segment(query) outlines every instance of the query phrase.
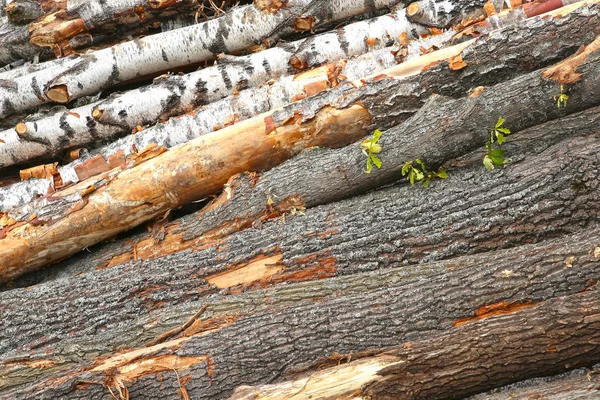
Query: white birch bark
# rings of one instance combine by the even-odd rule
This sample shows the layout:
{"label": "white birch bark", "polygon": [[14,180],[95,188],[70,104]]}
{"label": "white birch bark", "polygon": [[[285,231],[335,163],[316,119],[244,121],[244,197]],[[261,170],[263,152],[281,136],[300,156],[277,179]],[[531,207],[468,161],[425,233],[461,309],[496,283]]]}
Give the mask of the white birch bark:
{"label": "white birch bark", "polygon": [[[291,62],[295,67],[300,68],[320,63],[324,54],[334,54],[339,58],[344,58],[391,45],[401,34],[406,33],[409,39],[417,39],[419,35],[430,33],[426,26],[417,22],[413,22],[407,16],[407,8],[402,8],[394,12],[380,17],[354,23],[334,31],[315,36],[305,42],[293,56]],[[436,1],[419,2],[423,10],[435,16],[437,22],[448,27],[454,21],[476,10],[481,10],[485,1],[481,0],[467,1],[463,0],[451,1]]]}
{"label": "white birch bark", "polygon": [[[138,126],[144,126],[169,117],[187,112],[201,105],[223,98],[232,93],[261,83],[293,71],[288,59],[307,41],[319,43],[328,35],[319,35],[315,37],[290,43],[244,57],[222,57],[215,66],[181,76],[170,76],[157,79],[153,85],[114,96],[95,105],[82,107],[36,121],[26,122],[27,136],[20,136],[12,129],[0,133],[0,138],[6,142],[0,146],[0,168],[25,162],[38,157],[58,157],[65,149],[88,145],[91,141],[110,140],[129,131]],[[311,67],[340,60],[340,52],[333,48],[330,55],[324,51]],[[385,42],[390,35],[386,30],[379,30],[371,35],[381,43]],[[361,27],[368,29],[372,24],[360,24]],[[388,52],[384,52],[388,58],[392,56]]]}
{"label": "white birch bark", "polygon": [[[100,155],[105,159],[122,151],[124,156],[132,154],[136,148],[139,152],[153,142],[169,149],[205,134],[212,132],[223,127],[227,124],[248,119],[291,103],[295,97],[305,95],[305,87],[311,83],[322,82],[326,76],[322,73],[307,79],[299,79],[294,75],[288,75],[280,78],[271,85],[267,84],[241,91],[236,95],[231,95],[223,99],[206,105],[200,108],[193,113],[176,118],[172,118],[164,124],[159,124],[132,135],[126,136],[98,149],[91,151],[88,155],[58,169],[63,182],[77,182],[81,179],[77,174],[76,167],[84,163],[87,159]],[[397,64],[389,49],[382,49],[343,63],[338,64],[342,67],[340,74],[350,81],[378,72]]]}
{"label": "white birch bark", "polygon": [[143,38],[80,56],[60,66],[49,65],[44,71],[17,78],[10,88],[0,88],[0,118],[52,100],[63,102],[86,95],[93,94],[103,89],[134,78],[214,58],[218,54],[243,50],[275,34],[280,35],[295,32],[294,23],[296,17],[306,14],[306,10],[318,9],[317,15],[326,15],[328,19],[321,19],[321,23],[332,22],[395,4],[399,0],[337,0],[333,1],[315,0],[291,0],[275,14],[264,13],[253,6],[245,6],[234,9],[223,16],[200,24]]}

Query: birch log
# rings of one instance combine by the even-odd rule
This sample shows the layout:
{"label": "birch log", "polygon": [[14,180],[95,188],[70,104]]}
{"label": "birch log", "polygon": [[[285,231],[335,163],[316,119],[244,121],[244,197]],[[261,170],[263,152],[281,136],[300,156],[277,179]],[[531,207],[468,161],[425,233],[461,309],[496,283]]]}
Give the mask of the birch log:
{"label": "birch log", "polygon": [[[292,72],[287,60],[302,41],[288,44],[243,57],[223,57],[217,65],[183,76],[175,75],[159,78],[150,86],[115,95],[101,102],[69,110],[46,118],[20,123],[17,127],[0,133],[0,138],[5,142],[0,148],[0,165],[5,167],[30,162],[37,159],[54,159],[70,148],[86,146],[93,142],[108,141],[129,132],[136,127],[149,125],[172,116],[189,112],[195,108],[230,95],[228,101],[210,106],[204,113],[210,117],[200,131],[195,132],[194,136],[211,131],[216,126],[224,124],[226,119],[235,114],[238,119],[245,119],[281,106],[307,95],[305,89],[311,94],[338,83],[333,76],[328,79],[327,73],[340,75],[352,80],[362,77],[361,73],[375,72],[396,65],[395,60],[388,51],[384,50],[347,63],[333,57],[325,59],[329,62],[338,62],[307,78],[288,76],[249,92],[230,96],[234,93]],[[137,141],[137,146],[145,147],[138,136],[135,141],[129,140],[127,145],[117,147],[127,155],[132,151],[130,145]],[[78,176],[66,173],[66,181],[77,182]],[[175,138],[182,135],[175,134],[171,139],[171,145],[180,143]],[[155,133],[148,132],[149,136],[157,137]],[[171,132],[166,132],[165,136],[172,136]],[[190,133],[195,129],[190,126]]]}
{"label": "birch log", "polygon": [[[67,257],[84,248],[165,213],[170,209],[201,199],[220,190],[232,175],[245,171],[258,171],[270,168],[293,156],[304,148],[315,146],[342,146],[368,134],[370,124],[382,127],[395,125],[397,105],[393,102],[403,82],[388,74],[386,78],[356,83],[360,88],[340,87],[309,99],[291,105],[267,115],[262,115],[194,140],[157,156],[167,150],[157,145],[146,149],[123,166],[98,178],[94,178],[35,202],[9,217],[12,224],[3,229],[4,238],[0,240],[1,276],[5,281],[48,263]],[[516,130],[539,123],[544,114],[549,120],[565,112],[572,112],[595,106],[600,100],[600,59],[596,56],[600,51],[600,36],[581,52],[547,70],[534,72],[495,89],[520,94],[525,87],[529,95],[509,105],[517,108],[526,103],[537,114],[527,114],[511,125]],[[557,109],[553,99],[560,84],[575,84],[566,110]],[[485,122],[493,118],[492,127],[498,117],[488,112]],[[482,131],[476,137],[483,141],[488,132]],[[509,90],[516,84],[521,85],[514,91]],[[435,153],[426,157],[436,157]]]}
{"label": "birch log", "polygon": [[[183,116],[164,125],[155,126],[119,140],[59,169],[63,182],[77,182],[90,176],[107,170],[111,164],[110,160],[118,156],[122,160],[136,149],[142,149],[151,143],[157,143],[168,148],[238,120],[243,120],[289,102],[298,94],[302,97],[306,92],[295,78],[294,83],[301,91],[287,89],[288,97],[284,96],[288,78],[271,86],[245,91],[224,101],[209,105],[189,116]],[[599,26],[597,10],[592,9],[591,15],[587,10],[567,15],[556,21],[547,18],[541,25],[537,22],[522,23],[512,28],[506,28],[490,38],[482,38],[462,54],[470,69],[484,71],[494,66],[498,79],[506,79],[519,73],[548,63],[591,40],[600,30],[589,29],[589,26]],[[31,136],[53,142],[65,136],[41,135],[37,134],[59,125],[69,132],[61,142],[68,143],[66,138],[73,137],[73,142],[104,138],[116,131],[129,128],[143,122],[135,118],[135,101],[139,97],[126,94],[94,106],[79,108],[54,117],[35,122],[26,123],[28,132],[34,132]],[[439,70],[423,72],[418,78],[409,79],[417,84],[411,89],[402,93],[407,99],[405,114],[409,114],[416,105],[410,98],[416,96],[425,99],[427,93],[440,91],[453,95],[463,93],[471,87],[484,83],[492,83],[497,79],[486,73],[460,72],[450,70],[446,67],[443,74]],[[373,73],[395,62],[393,56],[384,49],[355,60],[349,60],[340,72],[339,66],[327,67],[350,79],[364,73]],[[55,154],[56,145],[32,144],[17,136],[15,131],[7,131],[0,137],[11,146],[4,146],[3,160],[30,155]],[[291,54],[281,49],[270,49],[264,55],[256,54],[245,60],[256,60],[252,64],[258,72],[266,59],[277,60],[270,55],[282,54],[281,65],[272,61],[265,70],[275,71],[277,66],[282,68],[285,56]],[[321,84],[313,84],[306,90],[320,90],[332,85],[329,81],[331,73],[326,69],[320,77],[315,73],[306,74],[314,81],[322,80]],[[178,98],[168,91],[171,80],[158,81],[155,88],[163,90],[164,96],[153,95],[148,97],[164,100]],[[7,211],[22,203],[11,202],[7,196],[0,204],[0,209]],[[227,66],[228,71],[246,69],[246,63],[240,65],[234,63]],[[93,110],[101,110],[103,115],[97,120],[92,118]],[[192,101],[182,96],[180,106]],[[425,57],[424,65],[434,61],[430,56]],[[505,42],[509,35],[511,39],[508,47]],[[551,42],[546,37],[560,38]],[[132,94],[142,94],[143,90]],[[149,103],[137,102],[144,105]]]}
{"label": "birch log", "polygon": [[[51,48],[57,56],[72,53],[71,44],[73,38],[101,33],[125,32],[141,25],[155,25],[157,21],[175,17],[179,15],[193,15],[207,4],[207,11],[212,7],[209,2],[189,0],[114,0],[107,2],[102,0],[67,1],[57,10],[45,15],[29,25],[29,41],[38,46]],[[221,5],[226,9],[230,8],[235,2],[231,0],[226,0]]]}
{"label": "birch log", "polygon": [[[9,87],[0,89],[0,117],[8,115],[50,101],[63,103],[82,96],[93,94],[103,89],[134,78],[214,58],[220,53],[228,53],[246,49],[276,32],[280,35],[295,33],[294,18],[306,15],[305,9],[315,10],[317,16],[326,16],[330,18],[318,20],[322,24],[337,21],[356,15],[395,4],[398,0],[378,0],[374,2],[365,0],[338,0],[334,1],[314,0],[291,0],[275,13],[267,13],[251,5],[233,9],[224,16],[196,25],[138,39],[74,58],[68,63],[61,65],[51,64],[40,72],[17,78]],[[13,96],[21,90],[21,97]]]}

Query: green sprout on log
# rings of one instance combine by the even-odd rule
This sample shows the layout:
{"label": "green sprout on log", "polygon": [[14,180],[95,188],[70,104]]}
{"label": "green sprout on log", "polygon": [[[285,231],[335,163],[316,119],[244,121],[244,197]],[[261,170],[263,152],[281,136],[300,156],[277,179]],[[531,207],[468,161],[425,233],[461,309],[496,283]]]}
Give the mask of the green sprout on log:
{"label": "green sprout on log", "polygon": [[560,88],[560,93],[558,96],[554,96],[554,100],[557,102],[557,106],[560,110],[561,106],[566,108],[567,104],[567,101],[569,97],[564,91],[564,87],[561,83]]}
{"label": "green sprout on log", "polygon": [[419,159],[415,159],[414,161],[409,161],[405,163],[402,169],[402,176],[408,175],[408,179],[412,187],[415,182],[422,182],[424,188],[427,188],[431,179],[434,178],[446,179],[448,176],[447,172],[443,169],[439,168],[437,172],[429,171],[427,170],[423,161]]}
{"label": "green sprout on log", "polygon": [[371,173],[372,167],[374,164],[377,168],[381,168],[382,164],[381,160],[375,155],[381,153],[381,145],[377,144],[382,134],[380,130],[375,130],[372,138],[366,139],[361,142],[362,151],[367,157],[367,166],[365,172],[367,174]]}
{"label": "green sprout on log", "polygon": [[490,130],[490,140],[486,142],[487,153],[484,157],[483,162],[484,166],[489,170],[493,170],[497,166],[501,166],[511,161],[509,159],[505,159],[505,151],[499,147],[494,148],[493,144],[497,142],[498,145],[502,145],[506,140],[506,136],[511,133],[510,129],[502,126],[505,121],[503,117],[500,116],[494,128]]}

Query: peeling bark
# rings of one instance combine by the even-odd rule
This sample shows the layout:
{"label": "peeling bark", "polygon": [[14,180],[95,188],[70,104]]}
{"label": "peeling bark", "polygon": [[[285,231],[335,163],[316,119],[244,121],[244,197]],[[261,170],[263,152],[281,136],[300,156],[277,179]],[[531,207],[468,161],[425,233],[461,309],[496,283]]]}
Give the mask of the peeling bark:
{"label": "peeling bark", "polygon": [[[275,14],[266,14],[251,5],[235,8],[223,16],[200,24],[143,38],[79,56],[62,65],[54,65],[51,60],[48,67],[37,73],[17,78],[9,87],[0,89],[0,117],[24,110],[49,101],[64,103],[82,96],[93,94],[105,88],[142,76],[215,58],[220,53],[229,53],[246,49],[262,41],[276,31],[280,35],[294,33],[293,19],[316,6],[319,13],[325,13],[329,18],[319,20],[322,25],[395,4],[398,0],[379,0],[375,2],[350,0],[327,1],[322,4],[322,0],[290,0],[282,10]],[[15,99],[15,91],[23,94]]]}
{"label": "peeling bark", "polygon": [[[33,339],[33,349],[21,348],[5,355],[3,376],[19,377],[23,380],[39,379],[34,385],[11,388],[7,379],[2,396],[22,398],[38,397],[87,398],[107,392],[101,382],[123,371],[132,371],[137,359],[150,359],[157,356],[200,357],[207,355],[213,359],[215,371],[207,376],[205,365],[192,371],[194,384],[187,387],[192,398],[223,398],[238,386],[270,381],[292,371],[309,367],[324,357],[367,351],[377,352],[386,347],[433,337],[438,333],[457,334],[474,325],[491,323],[495,316],[514,313],[544,301],[581,292],[598,282],[600,263],[592,251],[598,244],[598,230],[593,229],[538,245],[527,245],[477,256],[465,256],[442,262],[380,271],[364,272],[328,280],[286,285],[234,295],[215,296],[189,304],[185,298],[196,299],[200,293],[211,293],[189,284],[201,285],[202,281],[167,260],[151,274],[144,267],[136,273],[114,270],[71,278],[69,287],[60,281],[22,291],[5,292],[2,296],[15,321],[9,332],[23,332],[22,345],[50,324],[55,327],[53,338]],[[133,340],[129,345],[145,340],[155,331],[164,332],[168,326],[156,326],[166,320],[169,327],[182,324],[208,301],[208,308],[188,333],[151,347],[121,349],[120,355],[95,357],[109,346]],[[148,370],[142,376],[121,374],[130,391],[153,397],[176,398],[177,394],[155,385],[157,371]],[[565,366],[550,360],[538,369],[523,368],[508,376],[512,380],[486,383],[490,385],[512,382],[541,374],[562,372]],[[42,315],[72,313],[74,307],[83,311],[72,316],[76,320],[44,319]],[[40,306],[36,313],[20,299],[39,298]],[[140,308],[158,302],[163,303],[139,320]],[[357,249],[351,265],[371,258]],[[27,363],[49,363],[51,368],[30,368]],[[118,319],[106,319],[109,312],[118,312]],[[99,384],[82,387],[76,383],[85,381]],[[567,352],[557,351],[548,357],[562,357]],[[390,254],[382,246],[380,260]],[[563,262],[575,256],[572,268]],[[85,290],[87,295],[78,298],[78,290]],[[28,322],[22,326],[15,323],[21,318]],[[165,304],[182,303],[170,309]],[[133,325],[123,322],[133,317]],[[181,289],[188,294],[181,299]],[[81,327],[73,333],[73,326]]]}
{"label": "peeling bark", "polygon": [[[369,125],[384,129],[397,121],[396,111],[401,105],[394,103],[403,86],[413,88],[410,83],[388,78],[373,81],[358,88],[340,88],[341,96],[335,89],[289,106],[270,115],[264,115],[201,137],[132,168],[133,164],[155,155],[157,150],[150,147],[124,166],[42,199],[8,215],[15,221],[1,241],[3,279],[10,279],[44,264],[67,256],[127,229],[164,214],[168,210],[205,197],[219,190],[233,174],[245,171],[259,171],[276,165],[307,147],[322,145],[339,147],[367,134]],[[596,56],[600,42],[598,37],[585,51],[546,70],[533,72],[483,91],[478,96],[452,100],[437,96],[408,122],[415,136],[406,134],[406,127],[398,138],[383,138],[382,146],[401,163],[386,163],[386,152],[381,155],[385,167],[364,178],[364,156],[357,150],[349,156],[351,168],[337,170],[339,187],[346,186],[345,195],[350,195],[359,182],[363,182],[361,190],[386,183],[398,177],[404,161],[422,158],[433,168],[446,161],[481,146],[490,137],[486,127],[493,127],[499,116],[504,116],[514,132],[599,104],[600,60]],[[554,100],[559,83],[551,79],[557,70],[578,71],[579,81],[570,90],[570,99],[567,108],[558,109]],[[446,119],[449,111],[454,117],[450,122]],[[527,90],[528,96],[522,97],[523,90]],[[325,123],[332,125],[324,130]],[[379,86],[383,90],[371,90]]]}
{"label": "peeling bark", "polygon": [[[303,376],[297,380],[252,388],[242,387],[230,398],[236,400],[261,398],[267,400],[286,399],[292,397],[304,399],[316,397],[333,398],[347,398],[364,397],[382,399],[437,399],[458,398],[523,378],[560,372],[574,367],[589,366],[600,360],[600,348],[598,344],[600,323],[598,316],[600,293],[596,288],[586,292],[547,301],[537,305],[531,304],[520,311],[475,322],[454,329],[449,332],[423,340],[412,341],[394,348],[384,349],[378,354],[342,365]],[[353,379],[352,372],[360,372],[359,379]]]}
{"label": "peeling bark", "polygon": [[[506,28],[489,38],[482,38],[461,53],[468,66],[459,72],[449,69],[447,63],[428,69],[416,77],[407,78],[407,84],[397,90],[395,102],[401,105],[403,112],[396,121],[403,119],[412,114],[431,92],[444,93],[455,96],[481,84],[491,84],[550,63],[568,54],[582,44],[591,41],[600,31],[589,27],[599,27],[598,11],[594,8],[591,14],[585,10],[568,15],[555,21],[548,19],[542,24],[535,21],[523,22],[514,27]],[[211,104],[189,116],[185,116],[121,139],[91,153],[92,160],[86,157],[59,169],[63,182],[77,182],[83,178],[108,169],[112,158],[118,155],[121,159],[138,149],[142,149],[151,143],[157,143],[168,148],[238,120],[243,120],[282,105],[292,99],[294,91],[287,96],[279,94],[282,82],[276,82],[274,88],[264,87],[242,92],[238,95],[223,101]],[[57,124],[53,120],[63,121],[63,126],[79,140],[97,139],[120,129],[131,129],[143,122],[135,119],[136,107],[132,101],[125,107],[127,97],[116,97],[96,106],[89,106],[71,111],[76,115],[67,112],[45,120],[36,126],[34,122],[27,123],[28,129],[34,132],[44,132],[46,127],[51,128]],[[394,63],[392,55],[383,50],[366,56],[371,61],[351,60],[344,66],[343,75],[350,79],[362,73],[376,73],[380,66],[387,66]],[[20,156],[29,154],[26,150],[52,155],[51,146],[40,143],[29,144],[21,139],[20,146],[5,148],[3,160],[12,157],[17,149]],[[424,57],[424,61],[416,63],[422,67],[435,61],[433,53]],[[17,140],[15,132],[5,132],[3,139],[10,143]],[[171,80],[159,81],[155,87],[166,95],[165,84],[178,78]],[[102,110],[101,116],[97,121],[89,114],[96,110]],[[103,168],[96,171],[90,167],[97,161],[102,161]],[[0,210],[12,209],[0,201]],[[285,51],[273,48],[268,54]],[[489,68],[495,68],[496,74],[488,73]],[[409,69],[403,65],[399,65],[397,70]],[[510,44],[506,44],[506,37],[511,37]],[[88,132],[88,123],[95,129]],[[254,54],[252,58],[265,59]],[[460,49],[450,55],[460,54]],[[188,101],[183,97],[182,104]],[[163,98],[153,94],[156,99]],[[91,133],[98,134],[89,138]]]}

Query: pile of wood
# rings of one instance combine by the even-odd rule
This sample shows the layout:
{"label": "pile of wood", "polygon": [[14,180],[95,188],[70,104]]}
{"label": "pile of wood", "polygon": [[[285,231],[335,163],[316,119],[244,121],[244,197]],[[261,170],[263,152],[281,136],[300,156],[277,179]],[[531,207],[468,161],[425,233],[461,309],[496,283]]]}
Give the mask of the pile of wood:
{"label": "pile of wood", "polygon": [[600,397],[600,381],[593,368],[600,360],[600,33],[600,0],[537,0],[533,2],[490,0],[422,0],[409,4],[396,0],[257,0],[253,2],[201,0],[1,0],[0,5],[0,292],[0,399],[439,399],[472,397],[476,399],[583,399]]}

